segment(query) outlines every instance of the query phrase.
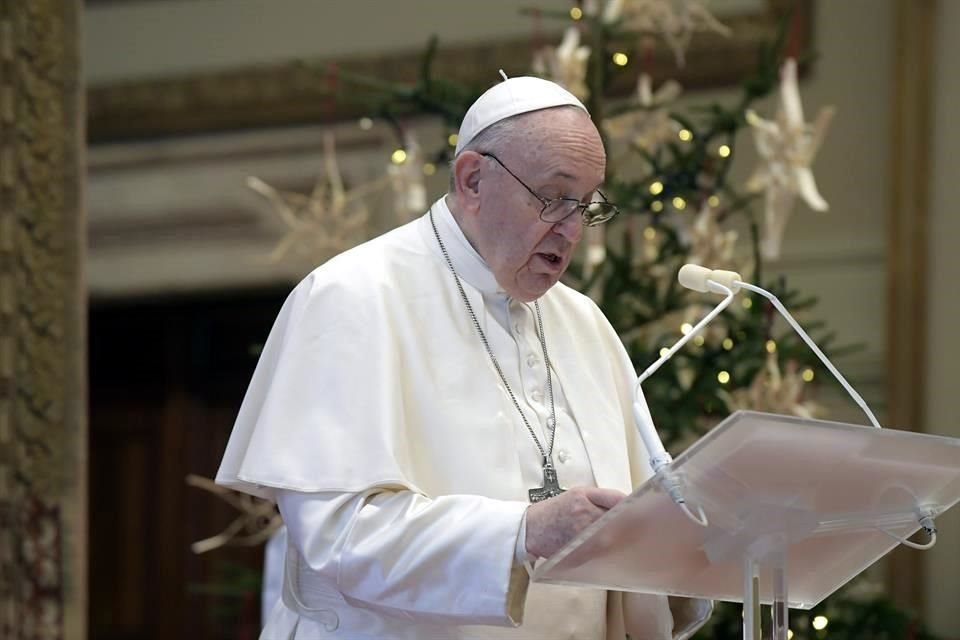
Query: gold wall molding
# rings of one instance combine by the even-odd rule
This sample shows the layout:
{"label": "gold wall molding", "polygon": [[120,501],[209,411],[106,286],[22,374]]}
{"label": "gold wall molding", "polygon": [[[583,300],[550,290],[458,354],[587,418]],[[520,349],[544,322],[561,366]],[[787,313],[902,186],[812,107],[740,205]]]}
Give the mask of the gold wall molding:
{"label": "gold wall molding", "polygon": [[[927,366],[927,321],[928,243],[931,188],[930,177],[934,83],[934,54],[936,47],[938,0],[896,0],[896,24],[891,133],[890,210],[888,215],[887,328],[887,424],[893,428],[923,431],[925,422],[925,382]],[[923,613],[925,597],[923,561],[908,549],[900,548],[891,553],[887,562],[889,592],[896,601],[918,613]]]}
{"label": "gold wall molding", "polygon": [[[214,72],[120,82],[88,88],[89,142],[95,143],[244,129],[335,122],[367,115],[368,106],[333,99],[329,93],[342,85],[335,70],[363,74],[390,82],[415,82],[420,75],[422,50],[362,57],[278,63]],[[671,53],[661,45],[653,51],[651,64],[656,82],[670,75],[690,90],[734,85],[740,82],[756,64],[758,47],[775,39],[781,17],[794,6],[791,48],[801,51],[810,43],[813,0],[766,0],[765,10],[722,19],[734,31],[731,39],[707,32],[694,35],[684,68],[676,69]],[[434,78],[482,89],[494,82],[498,67],[522,72],[532,58],[535,45],[527,38],[474,44],[447,45],[441,42],[434,64]],[[635,89],[636,71],[619,73],[611,94],[625,96]]]}
{"label": "gold wall molding", "polygon": [[82,96],[79,57],[79,0],[0,0],[0,345],[0,637],[11,640],[72,640],[85,638],[86,467],[85,338],[86,299],[82,276],[84,229],[81,194],[83,145]]}

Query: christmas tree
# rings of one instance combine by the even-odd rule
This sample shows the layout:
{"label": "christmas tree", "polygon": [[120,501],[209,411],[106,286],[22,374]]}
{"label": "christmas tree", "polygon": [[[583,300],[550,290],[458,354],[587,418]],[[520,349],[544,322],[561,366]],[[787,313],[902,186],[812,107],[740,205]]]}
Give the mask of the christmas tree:
{"label": "christmas tree", "polygon": [[[675,278],[680,267],[688,262],[739,272],[745,278],[768,286],[793,312],[809,309],[815,301],[787,288],[783,280],[763,278],[763,259],[777,257],[785,224],[798,198],[817,210],[827,208],[809,168],[828,126],[833,109],[823,109],[813,123],[804,122],[797,83],[797,62],[782,55],[787,19],[779,39],[758,51],[755,73],[744,80],[741,98],[732,106],[709,104],[681,111],[673,104],[682,88],[669,79],[654,90],[650,73],[640,72],[633,98],[610,100],[608,89],[628,59],[652,45],[651,37],[664,37],[680,64],[687,44],[697,29],[726,30],[698,2],[610,1],[602,12],[574,6],[569,13],[528,12],[569,23],[558,46],[541,49],[531,62],[531,72],[561,83],[586,103],[609,150],[604,193],[624,214],[606,226],[587,229],[584,250],[565,275],[568,283],[593,297],[619,333],[639,371],[644,369],[717,303],[714,298],[682,288]],[[408,219],[423,212],[428,200],[423,178],[450,159],[460,118],[484,87],[463,87],[431,74],[438,43],[433,41],[425,52],[420,81],[409,85],[393,84],[337,70],[341,99],[365,100],[371,117],[389,123],[397,142],[385,177],[344,190],[332,145],[328,141],[327,170],[310,196],[277,192],[255,179],[250,185],[267,197],[291,231],[274,256],[282,259],[297,242],[308,256],[357,243],[370,217],[365,195],[389,187],[396,197],[392,207]],[[804,389],[820,374],[820,363],[791,328],[776,324],[774,308],[747,295],[662,366],[643,388],[664,442],[676,452],[735,409],[746,408],[810,416],[818,410]],[[744,188],[729,178],[739,131],[751,128],[761,161]],[[424,113],[440,117],[445,125],[442,139],[432,146],[419,142],[405,120]],[[779,89],[779,112],[768,120],[750,109],[754,102]],[[832,348],[833,336],[822,331],[823,323],[806,323],[824,349]],[[736,227],[749,230],[747,239]]]}

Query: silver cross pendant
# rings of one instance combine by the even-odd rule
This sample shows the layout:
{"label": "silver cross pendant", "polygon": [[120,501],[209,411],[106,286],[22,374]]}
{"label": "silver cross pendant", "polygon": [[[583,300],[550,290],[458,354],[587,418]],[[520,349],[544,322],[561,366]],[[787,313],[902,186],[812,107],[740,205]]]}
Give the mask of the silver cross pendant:
{"label": "silver cross pendant", "polygon": [[531,503],[536,503],[559,495],[565,491],[559,484],[556,472],[552,464],[545,461],[543,468],[543,478],[544,476],[543,486],[534,488],[528,491],[529,499]]}

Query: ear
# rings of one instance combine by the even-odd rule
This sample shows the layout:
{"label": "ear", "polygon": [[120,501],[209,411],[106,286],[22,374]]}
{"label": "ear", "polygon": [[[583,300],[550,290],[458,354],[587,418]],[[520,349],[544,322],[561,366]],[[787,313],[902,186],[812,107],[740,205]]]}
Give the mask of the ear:
{"label": "ear", "polygon": [[473,151],[465,151],[456,158],[453,165],[454,191],[460,207],[464,212],[475,213],[480,207],[480,187],[483,156]]}

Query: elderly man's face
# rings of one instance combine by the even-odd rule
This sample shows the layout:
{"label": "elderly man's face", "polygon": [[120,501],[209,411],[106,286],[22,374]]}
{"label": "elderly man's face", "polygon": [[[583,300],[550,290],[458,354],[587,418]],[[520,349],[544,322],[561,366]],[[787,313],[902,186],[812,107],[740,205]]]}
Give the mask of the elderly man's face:
{"label": "elderly man's face", "polygon": [[[490,266],[499,284],[515,299],[526,302],[539,298],[558,281],[570,263],[574,249],[584,233],[580,214],[572,215],[562,222],[554,224],[544,222],[538,218],[543,204],[493,159],[486,158],[481,174],[480,205],[472,238],[478,251]],[[521,135],[497,151],[497,157],[535,192],[543,198],[569,197],[585,201],[591,200],[604,178],[605,156],[599,134],[586,113],[572,109],[552,109],[534,113],[524,120],[525,126]]]}

